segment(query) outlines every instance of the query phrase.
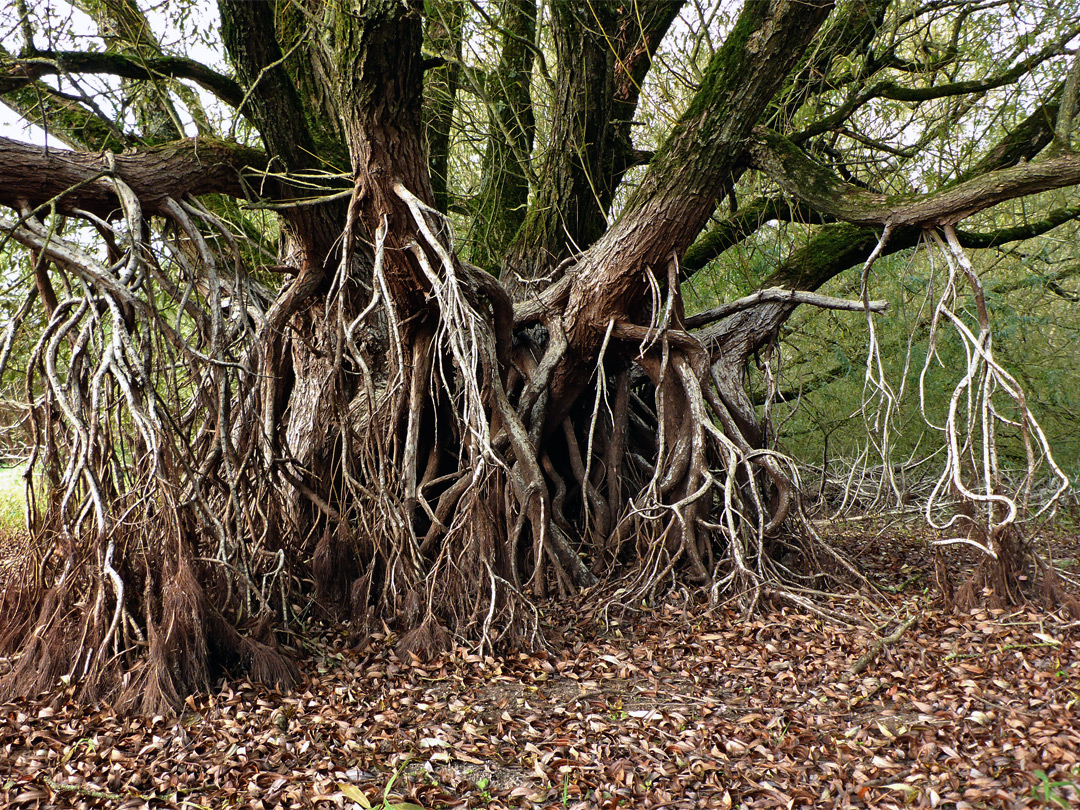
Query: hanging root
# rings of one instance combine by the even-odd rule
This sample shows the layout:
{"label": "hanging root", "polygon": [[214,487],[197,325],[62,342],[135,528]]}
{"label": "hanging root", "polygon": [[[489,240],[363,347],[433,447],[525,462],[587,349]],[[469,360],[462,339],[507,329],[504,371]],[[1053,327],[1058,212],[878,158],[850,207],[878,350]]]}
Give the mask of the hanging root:
{"label": "hanging root", "polygon": [[[800,484],[796,465],[781,454],[753,447],[727,403],[733,398],[712,368],[705,348],[693,335],[671,323],[680,309],[677,284],[670,279],[667,301],[649,328],[616,322],[609,331],[617,340],[638,345],[635,362],[645,375],[636,388],[651,391],[651,405],[616,379],[616,407],[600,411],[603,388],[598,389],[588,437],[620,444],[598,448],[596,458],[617,460],[623,469],[610,469],[595,482],[630,496],[624,503],[609,495],[607,517],[612,528],[604,548],[611,560],[629,566],[630,575],[610,584],[606,591],[625,602],[651,601],[683,577],[707,589],[713,605],[731,596],[751,611],[764,599],[810,605],[808,585],[813,581],[795,569],[823,571],[823,559],[861,579],[855,567],[811,529],[799,505]],[[642,448],[632,426],[656,438]],[[586,489],[581,508],[584,513],[593,499]],[[602,413],[601,429],[595,429],[598,411]],[[604,375],[603,356],[598,373]]]}
{"label": "hanging root", "polygon": [[392,188],[400,209],[378,222],[370,251],[353,233],[362,194],[353,194],[336,274],[303,268],[275,298],[245,271],[260,254],[215,213],[191,201],[166,201],[166,228],[152,244],[135,196],[116,181],[126,218],[123,228],[93,220],[114,247],[107,266],[27,213],[9,229],[43,258],[61,288],[31,355],[25,389],[37,449],[32,473],[45,481],[32,516],[38,560],[5,599],[20,611],[0,625],[0,651],[18,658],[0,690],[27,695],[66,684],[86,697],[108,696],[135,710],[175,707],[223,670],[286,686],[296,673],[272,632],[311,606],[302,583],[314,579],[318,609],[372,629],[390,626],[402,652],[423,655],[463,642],[484,650],[542,646],[538,604],[553,597],[640,604],[684,581],[752,609],[765,599],[809,605],[820,580],[799,570],[829,560],[837,571],[856,570],[804,524],[795,465],[760,445],[764,432],[753,415],[732,409],[739,397],[683,322],[676,260],[669,262],[666,295],[654,281],[654,308],[648,327],[609,319],[595,366],[574,403],[553,403],[554,380],[573,361],[560,313],[533,312],[517,322],[505,290],[488,274],[456,258],[450,223],[399,183]]}
{"label": "hanging root", "polygon": [[[254,371],[251,345],[269,294],[244,274],[239,241],[219,219],[193,203],[166,201],[165,255],[155,255],[138,199],[119,178],[112,181],[125,216],[118,226],[81,212],[109,245],[108,264],[43,224],[30,209],[4,228],[38,257],[38,288],[45,291],[46,319],[28,362],[24,389],[34,442],[28,477],[34,553],[19,576],[9,579],[3,601],[14,609],[0,617],[0,654],[13,655],[14,667],[0,682],[0,693],[20,696],[71,688],[80,699],[112,698],[124,708],[155,712],[178,707],[189,693],[207,689],[214,674],[226,669],[279,684],[291,683],[296,673],[270,638],[256,639],[238,630],[284,612],[286,571],[275,551],[252,462],[253,443],[237,427],[249,418],[242,393]],[[231,270],[222,271],[222,254],[195,223],[200,218],[234,256]]]}
{"label": "hanging root", "polygon": [[[972,608],[985,593],[994,607],[1016,604],[1024,599],[1018,575],[1039,573],[1045,582],[1044,593],[1054,596],[1055,605],[1060,596],[1051,564],[1037,556],[1024,529],[1032,521],[1053,510],[1070,483],[1053,458],[1047,438],[1028,405],[1022,387],[994,358],[991,325],[982,285],[952,226],[945,226],[943,239],[936,231],[931,234],[947,266],[946,280],[931,321],[930,350],[920,377],[920,403],[925,421],[944,435],[947,460],[926,505],[926,519],[937,530],[952,535],[935,541],[935,546],[964,545],[976,548],[983,557],[970,579],[957,588],[953,600],[959,609]],[[942,325],[950,325],[968,360],[964,373],[951,394],[943,424],[935,424],[926,410],[925,379],[936,353]],[[998,430],[1005,425],[1019,432],[1024,447],[1025,467],[1019,480],[1008,480],[999,461]],[[959,288],[965,281],[974,299],[979,333],[974,333],[958,313]],[[1054,483],[1051,494],[1039,503],[1033,500],[1034,485],[1046,470]],[[951,496],[959,501],[959,508],[948,518],[941,502]]]}
{"label": "hanging root", "polygon": [[[605,330],[593,378],[566,417],[555,417],[549,400],[553,371],[566,361],[567,341],[557,316],[515,333],[510,301],[494,279],[455,257],[450,223],[399,184],[393,188],[416,228],[412,241],[398,239],[425,282],[430,311],[414,315],[407,324],[398,315],[386,268],[386,219],[376,235],[372,292],[353,318],[347,305],[325,309],[343,345],[326,353],[340,358],[332,374],[360,378],[344,418],[340,489],[330,506],[340,513],[342,528],[324,530],[315,554],[315,573],[327,600],[347,598],[353,616],[376,627],[383,621],[400,632],[399,649],[421,655],[455,642],[486,648],[542,644],[535,601],[556,595],[633,603],[652,600],[684,579],[706,589],[715,603],[733,596],[750,609],[764,598],[806,601],[795,591],[816,583],[796,571],[791,558],[845,560],[815,535],[791,531],[802,522],[796,468],[784,456],[752,446],[728,408],[704,346],[682,327],[676,262],[670,262],[668,291],[648,328],[611,320]],[[386,328],[395,335],[391,357],[380,358],[349,337],[364,329]],[[344,283],[334,292],[339,303],[350,291]]]}

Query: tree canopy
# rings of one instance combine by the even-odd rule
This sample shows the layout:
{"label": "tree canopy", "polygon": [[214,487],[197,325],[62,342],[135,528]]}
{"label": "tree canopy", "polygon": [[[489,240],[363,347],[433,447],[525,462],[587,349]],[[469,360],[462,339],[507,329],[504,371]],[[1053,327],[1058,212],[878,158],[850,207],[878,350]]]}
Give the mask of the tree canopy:
{"label": "tree canopy", "polygon": [[[0,689],[24,695],[73,678],[88,697],[111,693],[138,709],[174,705],[222,668],[285,684],[294,673],[276,632],[316,611],[394,630],[403,649],[423,653],[457,640],[487,648],[542,644],[541,606],[579,596],[615,603],[649,601],[681,581],[713,600],[788,600],[809,609],[828,576],[860,581],[860,571],[805,519],[799,460],[779,451],[774,413],[787,401],[775,371],[793,314],[810,306],[858,324],[869,347],[861,411],[885,466],[883,489],[903,501],[888,454],[904,382],[886,374],[874,290],[907,279],[914,249],[933,270],[912,332],[928,345],[916,388],[940,446],[925,515],[952,541],[979,547],[986,559],[956,598],[1013,601],[1037,578],[1050,599],[1060,598],[1052,568],[1034,553],[1024,521],[1051,505],[1068,484],[1017,378],[994,354],[992,304],[1008,285],[988,285],[978,251],[1038,251],[1079,217],[1080,154],[1075,151],[1080,7],[1001,0],[581,0],[350,0],[139,4],[130,0],[15,5],[3,13],[0,101],[46,135],[42,146],[0,136],[0,213],[9,314],[0,369],[27,414],[31,551],[4,597],[0,649],[21,656]],[[927,380],[944,391],[927,407]],[[1000,461],[1008,444],[1020,466]]]}

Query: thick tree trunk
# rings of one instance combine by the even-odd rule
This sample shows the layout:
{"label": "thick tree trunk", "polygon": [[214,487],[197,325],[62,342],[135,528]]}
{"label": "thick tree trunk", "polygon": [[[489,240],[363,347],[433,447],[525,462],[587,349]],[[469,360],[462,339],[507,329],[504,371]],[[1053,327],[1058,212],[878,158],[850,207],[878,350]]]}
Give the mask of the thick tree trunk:
{"label": "thick tree trunk", "polygon": [[535,295],[555,279],[553,272],[563,259],[587,250],[607,228],[607,216],[625,171],[645,158],[633,148],[630,131],[643,83],[656,48],[684,3],[663,1],[641,8],[610,1],[590,4],[560,3],[553,7],[554,36],[557,55],[556,94],[547,151],[534,201],[502,262],[502,279],[514,298]]}
{"label": "thick tree trunk", "polygon": [[460,80],[462,49],[462,27],[465,16],[464,0],[428,0],[426,4],[425,42],[430,50],[446,60],[444,64],[429,70],[425,87],[424,124],[429,164],[429,174],[434,200],[439,210],[446,211],[449,203],[448,195],[450,140],[456,94]]}

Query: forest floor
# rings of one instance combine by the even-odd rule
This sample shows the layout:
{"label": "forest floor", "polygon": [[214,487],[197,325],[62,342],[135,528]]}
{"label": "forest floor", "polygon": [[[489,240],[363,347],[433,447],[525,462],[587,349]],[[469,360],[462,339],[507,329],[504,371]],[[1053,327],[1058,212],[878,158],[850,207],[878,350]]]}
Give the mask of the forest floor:
{"label": "forest floor", "polygon": [[[75,706],[62,688],[42,702],[0,705],[0,807],[305,807],[346,808],[541,807],[545,808],[924,807],[956,808],[1080,807],[1080,624],[1034,608],[953,615],[936,606],[932,562],[925,540],[914,529],[855,521],[829,531],[879,582],[894,589],[871,609],[865,602],[837,600],[835,607],[864,613],[868,627],[852,627],[782,607],[747,622],[738,612],[672,599],[655,611],[600,614],[583,609],[547,618],[558,641],[552,651],[491,659],[460,650],[432,662],[397,659],[383,637],[351,638],[346,627],[305,643],[302,686],[287,696],[229,680],[215,694],[191,697],[181,717],[118,718],[107,709]],[[1050,537],[1058,561],[1076,567],[1080,538],[1072,521]],[[895,637],[858,671],[876,640]]]}

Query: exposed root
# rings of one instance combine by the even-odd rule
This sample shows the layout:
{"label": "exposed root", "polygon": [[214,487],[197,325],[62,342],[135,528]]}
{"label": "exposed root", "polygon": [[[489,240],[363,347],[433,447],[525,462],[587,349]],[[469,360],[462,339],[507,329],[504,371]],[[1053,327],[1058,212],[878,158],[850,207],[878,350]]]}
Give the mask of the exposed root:
{"label": "exposed root", "polygon": [[[255,436],[237,432],[253,402],[243,393],[254,369],[254,354],[242,355],[261,322],[268,293],[242,272],[241,246],[220,220],[195,204],[168,201],[170,220],[163,256],[154,252],[137,197],[116,177],[111,179],[125,215],[121,226],[91,218],[110,246],[109,265],[40,222],[31,210],[5,228],[50,264],[49,297],[56,300],[29,360],[25,388],[35,442],[27,489],[34,496],[28,513],[38,555],[33,569],[9,583],[4,602],[18,609],[0,619],[0,650],[17,661],[0,685],[6,695],[29,695],[70,686],[81,699],[112,698],[122,707],[151,712],[178,707],[189,693],[205,690],[224,665],[277,683],[290,683],[295,675],[282,653],[245,637],[238,629],[283,608],[284,559],[273,547],[261,491],[250,475]],[[223,255],[197,225],[200,218],[227,248]],[[221,257],[232,251],[233,270],[221,272]]]}
{"label": "exposed root", "polygon": [[[964,532],[934,542],[939,546],[960,543],[976,547],[984,556],[970,579],[957,589],[953,598],[958,609],[968,609],[986,597],[992,606],[1003,607],[1024,601],[1018,576],[1030,572],[1035,562],[1028,538],[1024,534],[1025,523],[1054,508],[1070,482],[1053,458],[1047,439],[1027,402],[1020,384],[994,359],[990,320],[981,282],[959,242],[954,228],[946,225],[944,241],[935,231],[932,235],[947,264],[947,276],[931,322],[930,351],[920,379],[920,400],[926,422],[942,431],[946,446],[946,462],[926,505],[926,519],[942,532],[962,528]],[[924,391],[926,373],[935,354],[940,326],[949,323],[967,353],[967,369],[952,393],[943,425],[935,425],[926,410]],[[1026,456],[1026,467],[1023,477],[1010,487],[998,460],[997,431],[1003,424],[1020,431]],[[959,281],[965,279],[974,299],[979,332],[976,336],[956,311]],[[1032,492],[1041,468],[1046,468],[1055,483],[1054,491],[1040,505],[1032,501]],[[960,500],[960,509],[947,519],[937,519],[938,503],[949,495]]]}
{"label": "exposed root", "polygon": [[38,447],[32,470],[46,479],[43,501],[31,510],[41,551],[37,573],[4,598],[20,607],[20,617],[3,623],[0,645],[20,659],[0,688],[9,693],[47,691],[69,681],[86,697],[110,696],[127,709],[161,712],[225,671],[285,687],[297,674],[272,634],[306,601],[302,583],[311,576],[321,610],[371,629],[390,626],[402,654],[425,655],[462,642],[484,650],[543,646],[538,603],[549,598],[648,603],[681,582],[704,589],[714,605],[733,598],[752,611],[761,601],[782,599],[827,614],[808,595],[819,579],[797,569],[826,560],[843,575],[857,570],[813,532],[803,532],[797,467],[761,445],[766,432],[753,414],[732,407],[739,397],[684,322],[677,261],[669,262],[666,292],[656,281],[649,325],[610,318],[593,368],[580,370],[584,390],[571,405],[551,403],[553,378],[574,361],[558,313],[532,313],[516,325],[510,299],[494,278],[457,258],[449,222],[399,182],[391,188],[398,210],[377,222],[370,255],[353,232],[362,193],[354,193],[336,272],[304,266],[274,301],[247,272],[254,251],[215,214],[190,202],[170,201],[163,243],[151,244],[135,198],[118,185],[127,227],[110,231],[118,253],[107,267],[27,214],[14,235],[53,262],[66,283],[31,358],[26,388]]}

